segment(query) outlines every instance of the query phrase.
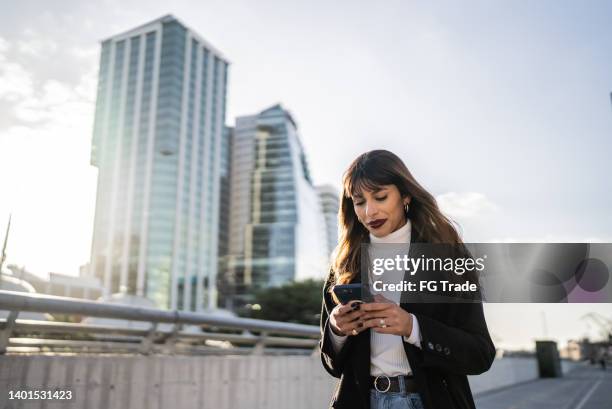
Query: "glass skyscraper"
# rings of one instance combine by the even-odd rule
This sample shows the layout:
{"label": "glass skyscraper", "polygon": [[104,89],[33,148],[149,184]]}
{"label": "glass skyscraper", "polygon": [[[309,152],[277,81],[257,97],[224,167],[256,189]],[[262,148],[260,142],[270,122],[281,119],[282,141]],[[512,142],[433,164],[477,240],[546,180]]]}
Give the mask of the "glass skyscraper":
{"label": "glass skyscraper", "polygon": [[149,298],[162,308],[193,310],[216,307],[216,290],[222,139],[224,132],[228,62],[219,51],[172,16],[168,15],[102,42],[98,88],[91,156],[91,163],[99,169],[94,227],[90,265],[94,274],[102,279],[105,294],[121,292]]}
{"label": "glass skyscraper", "polygon": [[247,302],[256,289],[280,285],[292,280],[313,277],[320,278],[324,277],[327,261],[326,225],[320,200],[312,182],[305,155],[297,130],[297,125],[290,113],[278,104],[255,115],[237,118],[232,143],[229,256],[229,265],[224,282],[233,288],[234,305]]}
{"label": "glass skyscraper", "polygon": [[320,185],[316,187],[321,203],[326,225],[326,238],[327,254],[331,257],[338,243],[338,218],[340,198],[337,189],[330,185]]}

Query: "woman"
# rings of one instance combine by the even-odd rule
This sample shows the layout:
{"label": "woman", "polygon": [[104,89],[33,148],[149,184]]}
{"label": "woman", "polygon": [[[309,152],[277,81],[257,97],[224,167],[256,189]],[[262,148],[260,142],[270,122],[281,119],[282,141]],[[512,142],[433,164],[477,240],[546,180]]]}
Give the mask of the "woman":
{"label": "woman", "polygon": [[413,177],[401,159],[389,151],[375,150],[361,155],[352,163],[344,174],[339,216],[341,234],[334,261],[323,291],[320,350],[323,366],[331,375],[340,379],[330,405],[334,408],[409,409],[458,409],[475,408],[467,377],[487,371],[493,362],[495,350],[487,328],[481,303],[395,303],[376,296],[375,302],[340,304],[332,291],[334,285],[360,282],[361,243],[445,243],[461,245],[461,239],[449,220],[441,213],[434,198]]}

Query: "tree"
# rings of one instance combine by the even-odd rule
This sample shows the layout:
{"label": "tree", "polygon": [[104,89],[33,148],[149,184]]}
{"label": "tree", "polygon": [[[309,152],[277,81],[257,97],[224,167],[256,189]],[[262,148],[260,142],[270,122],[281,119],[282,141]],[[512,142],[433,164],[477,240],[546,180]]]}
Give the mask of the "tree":
{"label": "tree", "polygon": [[277,321],[315,325],[319,324],[322,299],[323,280],[309,279],[297,282],[293,281],[279,287],[272,287],[260,290],[255,293],[253,306],[258,305],[259,308],[252,308],[249,315],[254,318]]}

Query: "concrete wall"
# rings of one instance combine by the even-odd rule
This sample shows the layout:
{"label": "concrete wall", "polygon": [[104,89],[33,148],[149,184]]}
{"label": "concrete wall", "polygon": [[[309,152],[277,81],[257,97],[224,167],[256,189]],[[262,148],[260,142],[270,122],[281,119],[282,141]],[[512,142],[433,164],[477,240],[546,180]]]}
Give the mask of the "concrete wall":
{"label": "concrete wall", "polygon": [[[0,408],[11,408],[166,409],[201,408],[222,409],[264,409],[287,408],[304,409],[327,408],[337,380],[325,372],[318,356],[110,356],[32,356],[0,356]],[[469,377],[474,394],[538,378],[535,358],[506,358],[495,361],[488,373]],[[25,388],[36,390],[62,389],[73,391],[73,401],[8,401],[8,391]]]}
{"label": "concrete wall", "polygon": [[[117,356],[113,357],[95,356],[0,356],[0,408],[29,408],[172,409],[195,408],[199,409],[282,408],[310,409],[327,407],[332,394],[334,385],[333,378],[324,371],[319,358],[304,356],[270,356],[262,357],[240,356],[233,357],[153,356]],[[8,390],[22,389],[26,386],[32,390],[44,390],[56,388],[73,391],[74,399],[70,401],[8,401]]]}
{"label": "concrete wall", "polygon": [[561,368],[564,375],[580,367],[586,366],[586,362],[579,362],[567,360],[563,359],[562,361],[561,359]]}
{"label": "concrete wall", "polygon": [[489,371],[481,375],[468,377],[473,394],[503,387],[518,383],[536,379],[538,378],[538,370],[536,358],[504,358],[502,359],[496,359]]}

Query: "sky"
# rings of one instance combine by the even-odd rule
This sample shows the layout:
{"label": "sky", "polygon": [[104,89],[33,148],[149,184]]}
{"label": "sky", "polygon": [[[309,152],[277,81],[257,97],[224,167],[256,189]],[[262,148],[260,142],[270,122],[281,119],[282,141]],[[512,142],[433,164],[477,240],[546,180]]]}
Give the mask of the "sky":
{"label": "sky", "polygon": [[[218,1],[119,1],[115,0],[51,2],[26,0],[3,6],[0,21],[0,225],[3,233],[10,212],[13,217],[7,260],[44,277],[50,271],[77,275],[79,266],[88,261],[92,235],[97,170],[89,165],[100,40],[170,13],[208,40],[231,61],[226,124],[233,125],[236,116],[254,114],[280,101],[296,119],[315,183],[329,183],[339,188],[342,172],[357,155],[371,149],[384,148],[399,154],[418,181],[436,196],[442,209],[459,224],[466,242],[505,241],[612,242],[612,191],[609,160],[612,149],[612,31],[610,2],[530,1],[497,2],[335,1],[228,0]],[[591,310],[610,316],[610,305],[488,305],[485,310],[501,343],[520,344],[534,334],[545,335],[541,310],[546,315],[547,334],[564,340],[589,331],[579,316]]]}

